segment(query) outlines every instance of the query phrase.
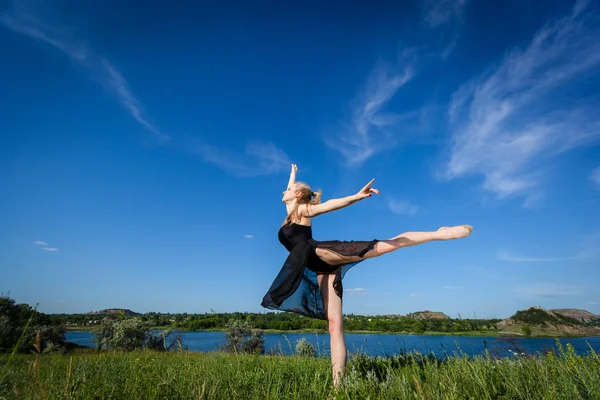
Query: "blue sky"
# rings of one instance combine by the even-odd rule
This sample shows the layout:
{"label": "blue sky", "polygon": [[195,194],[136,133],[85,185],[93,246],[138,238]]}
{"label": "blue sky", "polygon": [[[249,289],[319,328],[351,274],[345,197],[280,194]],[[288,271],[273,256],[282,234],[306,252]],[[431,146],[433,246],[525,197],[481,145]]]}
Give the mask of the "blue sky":
{"label": "blue sky", "polygon": [[407,313],[426,309],[444,312],[452,317],[506,317],[528,306],[581,308],[600,314],[600,212],[600,41],[599,6],[593,2],[546,1],[544,8],[534,1],[475,2],[427,0],[356,5],[313,2],[216,2],[178,7],[162,2],[0,1],[0,72],[0,222],[0,291],[46,312],[85,312],[118,306],[141,312],[266,312],[259,303],[288,255],[276,236],[286,211],[281,199],[292,161],[299,166],[298,179],[323,190],[324,200],[353,194],[373,177],[381,195],[313,220],[315,239],[367,240],[388,238],[405,231],[434,230],[443,225],[472,224],[473,236],[461,241],[427,243],[363,262],[345,276],[344,312],[364,314]]}

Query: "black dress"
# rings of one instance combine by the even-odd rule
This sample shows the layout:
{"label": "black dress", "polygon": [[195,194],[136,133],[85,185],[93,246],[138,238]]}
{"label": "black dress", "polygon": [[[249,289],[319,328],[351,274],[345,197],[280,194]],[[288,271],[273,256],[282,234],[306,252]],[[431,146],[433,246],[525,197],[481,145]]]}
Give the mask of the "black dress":
{"label": "black dress", "polygon": [[320,319],[326,319],[321,294],[318,286],[317,273],[336,274],[333,284],[336,293],[341,299],[343,291],[342,280],[348,270],[364,260],[335,266],[327,264],[316,255],[316,248],[326,249],[344,256],[356,256],[363,257],[370,250],[374,248],[378,240],[364,241],[317,241],[312,238],[312,227],[291,223],[282,227],[278,234],[279,240],[290,253],[281,269],[264,298],[261,305],[266,308],[277,310],[295,312],[307,316]]}

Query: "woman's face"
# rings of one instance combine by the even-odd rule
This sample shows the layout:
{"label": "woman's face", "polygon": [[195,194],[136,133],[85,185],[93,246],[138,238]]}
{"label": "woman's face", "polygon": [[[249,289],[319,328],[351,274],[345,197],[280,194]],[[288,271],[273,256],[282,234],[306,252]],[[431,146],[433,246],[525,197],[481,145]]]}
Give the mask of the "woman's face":
{"label": "woman's face", "polygon": [[283,192],[283,196],[282,201],[285,202],[289,202],[296,198],[301,194],[300,192],[296,190],[296,185],[291,185],[287,190]]}

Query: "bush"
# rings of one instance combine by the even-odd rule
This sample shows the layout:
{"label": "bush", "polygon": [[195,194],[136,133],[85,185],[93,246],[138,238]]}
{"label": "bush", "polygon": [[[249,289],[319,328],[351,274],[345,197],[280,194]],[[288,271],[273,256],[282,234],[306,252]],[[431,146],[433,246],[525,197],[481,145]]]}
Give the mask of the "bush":
{"label": "bush", "polygon": [[240,353],[264,354],[264,332],[261,330],[253,329],[251,324],[247,321],[237,320],[230,320],[227,325],[227,334],[226,332],[227,343],[224,348],[225,352]]}
{"label": "bush", "polygon": [[316,353],[315,350],[314,346],[303,337],[299,341],[298,339],[295,348],[296,354],[300,355],[301,356],[314,357]]}
{"label": "bush", "polygon": [[151,328],[151,323],[148,321],[143,321],[138,317],[126,318],[119,320],[110,320],[106,319],[102,320],[98,328],[93,331],[95,344],[98,350],[119,350],[132,351],[138,349],[146,349],[160,351],[175,351],[188,348],[182,344],[183,338],[182,334],[178,334],[168,346],[166,342],[166,337],[172,333],[172,330],[167,330],[157,334],[153,334]]}

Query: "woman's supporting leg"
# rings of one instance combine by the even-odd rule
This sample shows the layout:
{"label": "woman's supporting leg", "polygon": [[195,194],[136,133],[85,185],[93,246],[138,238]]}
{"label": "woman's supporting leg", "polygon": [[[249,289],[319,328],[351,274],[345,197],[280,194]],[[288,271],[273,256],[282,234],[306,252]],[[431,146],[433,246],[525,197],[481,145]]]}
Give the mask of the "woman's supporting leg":
{"label": "woman's supporting leg", "polygon": [[364,257],[354,256],[347,256],[341,255],[331,250],[318,248],[316,250],[316,254],[329,265],[339,265],[347,263],[354,262],[369,258],[373,258],[399,249],[403,247],[412,246],[433,241],[451,240],[464,238],[470,235],[472,231],[472,227],[468,225],[461,225],[452,227],[444,227],[440,228],[436,231],[426,232],[406,232],[387,240],[382,240],[377,243],[374,249],[367,252]]}
{"label": "woman's supporting leg", "polygon": [[345,373],[347,354],[343,328],[342,304],[342,300],[335,292],[333,285],[335,274],[319,274],[318,279],[319,285],[322,297],[325,314],[327,318],[330,337],[330,341],[333,381],[334,387],[338,386]]}

